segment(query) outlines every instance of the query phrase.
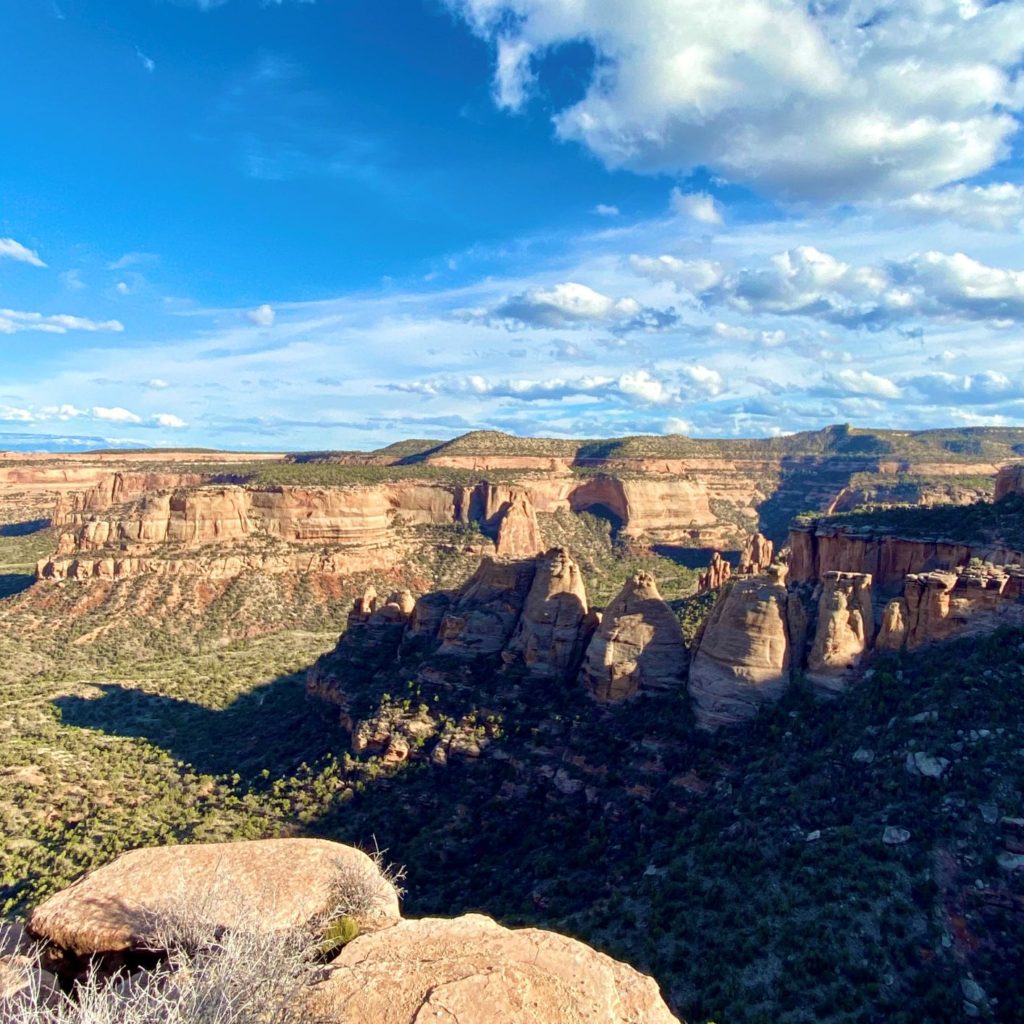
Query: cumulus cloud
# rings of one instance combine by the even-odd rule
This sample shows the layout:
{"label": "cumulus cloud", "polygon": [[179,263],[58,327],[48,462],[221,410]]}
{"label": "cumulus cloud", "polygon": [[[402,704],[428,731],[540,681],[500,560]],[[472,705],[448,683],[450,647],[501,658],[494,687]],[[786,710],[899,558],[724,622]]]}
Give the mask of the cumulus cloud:
{"label": "cumulus cloud", "polygon": [[602,204],[597,204],[592,211],[597,215],[605,217],[616,217],[620,215],[620,211],[618,207],[614,205]]}
{"label": "cumulus cloud", "polygon": [[629,264],[632,270],[639,275],[653,281],[667,281],[674,284],[683,291],[691,293],[702,293],[718,285],[724,277],[724,266],[717,261],[700,259],[696,260],[683,260],[670,255],[654,257],[635,255],[629,256]]}
{"label": "cumulus cloud", "polygon": [[[953,321],[988,320],[991,324],[1010,326],[1024,321],[1024,271],[989,266],[962,253],[926,252],[872,266],[851,264],[806,244],[772,256],[763,264],[729,271],[716,261],[683,261],[673,256],[648,257],[630,256],[632,271],[649,279],[670,281],[708,306],[727,306],[744,315],[807,316],[851,328],[883,329],[922,317]],[[711,330],[720,337],[751,338],[750,329],[717,323]]]}
{"label": "cumulus cloud", "polygon": [[271,305],[265,303],[246,313],[246,317],[252,323],[258,326],[267,327],[272,326],[276,318],[276,312]]}
{"label": "cumulus cloud", "polygon": [[124,328],[123,324],[116,320],[98,321],[83,317],[64,314],[46,315],[36,312],[19,311],[8,309],[0,309],[0,334],[13,334],[20,331],[32,331],[55,334],[64,334],[70,331],[101,332],[101,331],[122,332]]}
{"label": "cumulus cloud", "polygon": [[1024,187],[1008,183],[998,183],[987,185],[967,185],[962,183],[937,191],[916,193],[904,199],[893,201],[891,208],[906,215],[925,221],[940,217],[971,228],[979,227],[997,231],[1011,230],[1021,231],[1024,226]]}
{"label": "cumulus cloud", "polygon": [[984,405],[1024,398],[1024,381],[1013,379],[1000,371],[986,370],[975,373],[962,375],[946,373],[934,373],[905,378],[902,383],[914,392],[919,400],[931,403],[942,403]]}
{"label": "cumulus cloud", "polygon": [[5,258],[24,263],[41,269],[46,266],[36,251],[29,249],[11,237],[0,238],[0,258]]}
{"label": "cumulus cloud", "polygon": [[678,214],[708,225],[720,225],[724,222],[718,204],[711,194],[702,192],[692,193],[684,193],[677,187],[672,189],[670,196],[670,206],[673,211]]}
{"label": "cumulus cloud", "polygon": [[555,115],[558,136],[584,144],[608,165],[648,173],[686,173],[700,165],[783,197],[857,200],[875,196],[904,196],[972,176],[1007,156],[1024,98],[1015,75],[1024,50],[1024,6],[1010,3],[936,3],[931,0],[802,4],[791,0],[634,0],[628,5],[592,0],[446,0],[478,34],[495,45],[495,96],[502,107],[518,110],[538,86],[535,77],[540,58],[566,43],[585,42],[595,53],[594,69],[584,97]]}
{"label": "cumulus cloud", "polygon": [[122,407],[107,407],[97,406],[92,408],[92,415],[97,419],[113,422],[138,424],[142,423],[142,417]]}
{"label": "cumulus cloud", "polygon": [[885,399],[899,399],[903,393],[900,387],[890,379],[867,371],[859,371],[852,369],[843,369],[837,372],[825,374],[824,381],[839,392]]}
{"label": "cumulus cloud", "polygon": [[622,402],[644,406],[656,406],[676,404],[687,398],[716,395],[722,384],[720,375],[714,370],[696,364],[683,367],[677,372],[656,376],[646,369],[630,370],[617,375],[590,375],[568,378],[491,380],[482,375],[449,376],[420,381],[384,385],[385,389],[428,396],[471,397],[513,400],[519,402],[558,402],[585,399]]}
{"label": "cumulus cloud", "polygon": [[185,421],[176,415],[168,413],[157,413],[152,418],[152,422],[158,426],[177,429],[184,428],[188,425]]}
{"label": "cumulus cloud", "polygon": [[677,316],[673,310],[659,310],[642,306],[635,298],[627,297],[616,299],[596,291],[585,284],[566,282],[547,288],[534,289],[506,298],[489,308],[459,311],[462,318],[504,323],[508,326],[523,328],[569,328],[591,325],[625,330],[636,329],[660,329],[675,323]]}

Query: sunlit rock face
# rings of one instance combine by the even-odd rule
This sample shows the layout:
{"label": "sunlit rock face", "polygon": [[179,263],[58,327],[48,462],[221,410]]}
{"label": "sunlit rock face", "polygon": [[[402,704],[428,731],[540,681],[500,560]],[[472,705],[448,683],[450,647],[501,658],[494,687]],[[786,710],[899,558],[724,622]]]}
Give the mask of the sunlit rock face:
{"label": "sunlit rock face", "polygon": [[709,616],[694,650],[689,677],[689,690],[698,726],[706,731],[737,724],[753,717],[762,705],[779,700],[789,685],[793,668],[799,666],[806,628],[806,616],[799,596],[787,592],[784,568],[775,566],[763,575],[733,580],[726,586]]}
{"label": "sunlit rock face", "polygon": [[851,675],[873,644],[875,629],[872,596],[872,577],[868,574],[836,572],[828,572],[822,580],[814,639],[808,658],[807,676],[819,690],[827,693],[842,692]]}
{"label": "sunlit rock face", "polygon": [[629,581],[607,608],[586,650],[580,678],[587,691],[599,702],[612,702],[627,699],[641,692],[662,692],[683,686],[687,664],[687,652],[676,616],[660,596],[654,578],[646,572],[640,572]]}

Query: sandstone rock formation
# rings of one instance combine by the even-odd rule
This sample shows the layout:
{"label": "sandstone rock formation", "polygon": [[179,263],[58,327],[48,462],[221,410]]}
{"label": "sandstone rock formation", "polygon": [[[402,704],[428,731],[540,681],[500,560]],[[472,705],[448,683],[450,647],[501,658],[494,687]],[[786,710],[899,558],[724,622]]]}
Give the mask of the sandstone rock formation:
{"label": "sandstone rock formation", "polygon": [[784,570],[776,565],[767,575],[734,580],[723,591],[707,619],[694,651],[690,667],[689,690],[699,727],[708,731],[750,719],[763,704],[778,700],[789,685],[792,668],[799,666],[803,647],[804,613],[798,595],[787,593]]}
{"label": "sandstone rock formation", "polygon": [[911,649],[931,643],[992,630],[1001,625],[1017,625],[1024,622],[1024,568],[1018,565],[1006,566],[982,564],[907,576],[902,596],[891,600],[884,610],[876,646],[884,651],[905,647]]}
{"label": "sandstone rock formation", "polygon": [[682,685],[685,678],[687,655],[678,619],[660,596],[654,578],[646,572],[640,572],[628,581],[606,610],[586,650],[580,680],[592,696],[600,702],[621,701],[642,692],[667,691]]}
{"label": "sandstone rock formation", "polygon": [[814,582],[833,571],[871,574],[875,590],[899,590],[908,575],[967,565],[974,557],[997,564],[1024,564],[1024,553],[1001,545],[974,546],[941,539],[907,539],[882,529],[848,529],[822,520],[794,525],[790,531],[788,545],[790,549],[789,568],[790,580],[797,582]]}
{"label": "sandstone rock formation", "polygon": [[480,655],[498,654],[505,646],[517,624],[538,567],[533,559],[507,562],[484,558],[475,573],[460,591],[441,621],[438,633],[441,654],[470,658]]}
{"label": "sandstone rock formation", "polygon": [[511,558],[523,558],[535,556],[543,550],[541,535],[534,507],[525,491],[515,490],[512,495],[500,518],[496,541],[496,553],[498,557]]}
{"label": "sandstone rock formation", "polygon": [[1010,495],[1024,495],[1024,463],[1014,463],[1001,468],[996,477],[994,492],[994,498],[997,502]]}
{"label": "sandstone rock formation", "polygon": [[360,918],[361,927],[372,930],[400,918],[397,893],[366,854],[349,846],[318,839],[270,839],[257,841],[154,847],[127,852],[51,897],[33,911],[27,923],[32,934],[78,956],[151,948],[161,921],[178,919],[184,907],[212,929],[246,926],[275,930],[310,925],[331,909],[334,897],[333,881],[341,871],[364,878],[373,890],[369,911]]}
{"label": "sandstone rock formation", "polygon": [[820,690],[830,693],[841,692],[850,674],[870,648],[874,639],[875,628],[870,574],[827,572],[822,582],[815,636],[808,658],[807,676]]}
{"label": "sandstone rock formation", "polygon": [[751,535],[745,544],[741,554],[739,572],[745,575],[755,575],[768,569],[773,562],[774,546],[762,533],[758,532]]}
{"label": "sandstone rock formation", "polygon": [[706,592],[719,590],[731,576],[731,564],[723,558],[719,552],[715,551],[711,557],[707,571],[698,576],[698,592]]}
{"label": "sandstone rock formation", "polygon": [[576,671],[595,624],[593,617],[588,617],[588,601],[582,572],[568,550],[555,548],[541,557],[517,627],[509,647],[509,653],[520,656],[531,673],[564,679]]}
{"label": "sandstone rock formation", "polygon": [[346,946],[330,967],[326,978],[314,991],[313,1010],[331,1020],[363,1021],[375,1024],[424,1024],[428,1020],[491,1024],[677,1024],[652,979],[574,939],[539,929],[510,930],[481,915],[471,914],[453,920],[431,919],[405,921],[374,935],[361,936]]}

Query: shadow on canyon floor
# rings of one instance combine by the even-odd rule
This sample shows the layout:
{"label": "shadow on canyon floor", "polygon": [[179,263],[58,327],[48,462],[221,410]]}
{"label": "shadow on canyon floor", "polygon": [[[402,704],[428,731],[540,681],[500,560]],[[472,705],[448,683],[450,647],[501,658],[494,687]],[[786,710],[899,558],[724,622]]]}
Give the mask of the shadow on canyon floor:
{"label": "shadow on canyon floor", "polygon": [[10,538],[27,536],[45,529],[50,526],[50,519],[40,519],[13,523],[0,524],[0,538]]}
{"label": "shadow on canyon floor", "polygon": [[53,700],[65,724],[99,731],[109,735],[143,739],[189,765],[199,774],[239,776],[241,784],[249,786],[264,778],[264,770],[270,771],[270,779],[288,777],[304,763],[310,763],[340,746],[338,725],[304,697],[304,673],[295,673],[258,686],[236,698],[230,705],[218,709],[117,684],[97,684],[101,697],[65,696]]}
{"label": "shadow on canyon floor", "polygon": [[34,575],[23,573],[0,573],[0,600],[22,593],[33,585],[35,581]]}

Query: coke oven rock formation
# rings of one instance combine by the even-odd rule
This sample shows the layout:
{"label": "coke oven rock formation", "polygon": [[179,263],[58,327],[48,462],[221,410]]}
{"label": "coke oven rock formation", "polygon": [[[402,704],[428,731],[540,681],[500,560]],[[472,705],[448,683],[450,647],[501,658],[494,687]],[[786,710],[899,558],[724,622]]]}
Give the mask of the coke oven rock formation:
{"label": "coke oven rock formation", "polygon": [[732,580],[725,588],[711,612],[697,641],[690,668],[689,689],[698,726],[706,731],[737,724],[753,717],[764,704],[778,700],[789,686],[793,670],[800,667],[806,629],[806,616],[799,596],[787,592],[784,567],[774,565],[766,575]]}
{"label": "coke oven rock formation", "polygon": [[630,579],[608,607],[587,648],[579,678],[592,697],[601,702],[613,702],[627,699],[641,692],[665,692],[684,685],[687,655],[679,623],[675,615],[661,597],[652,575],[641,571]]}

